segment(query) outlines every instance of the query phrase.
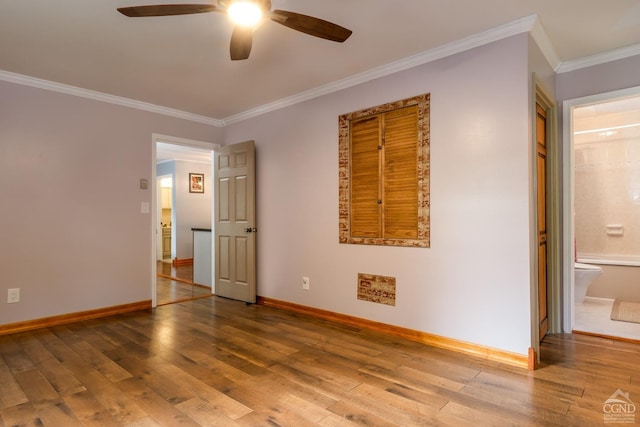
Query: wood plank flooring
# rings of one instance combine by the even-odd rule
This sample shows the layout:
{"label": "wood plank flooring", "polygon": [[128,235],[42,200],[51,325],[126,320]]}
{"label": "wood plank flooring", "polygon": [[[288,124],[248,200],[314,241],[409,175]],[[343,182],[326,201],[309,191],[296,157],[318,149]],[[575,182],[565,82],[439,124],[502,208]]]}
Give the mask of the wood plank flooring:
{"label": "wood plank flooring", "polygon": [[157,261],[156,266],[156,270],[158,275],[170,278],[176,278],[180,280],[188,283],[192,283],[193,279],[193,264],[185,265],[181,265],[175,266],[171,263],[159,261]]}
{"label": "wood plank flooring", "polygon": [[394,426],[459,425],[528,426],[580,426],[603,425],[603,403],[620,388],[640,407],[640,345],[577,335],[549,335],[542,344],[542,368],[532,372],[380,334],[268,307],[211,297],[116,316],[0,337],[0,426]]}
{"label": "wood plank flooring", "polygon": [[157,305],[162,305],[185,301],[198,298],[208,297],[212,296],[211,288],[201,286],[158,276],[156,280],[156,285]]}
{"label": "wood plank flooring", "polygon": [[193,283],[193,265],[179,266],[174,266],[170,263],[165,263],[158,260],[157,265],[156,294],[157,305],[161,305],[185,301],[192,299],[211,296],[211,288]]}

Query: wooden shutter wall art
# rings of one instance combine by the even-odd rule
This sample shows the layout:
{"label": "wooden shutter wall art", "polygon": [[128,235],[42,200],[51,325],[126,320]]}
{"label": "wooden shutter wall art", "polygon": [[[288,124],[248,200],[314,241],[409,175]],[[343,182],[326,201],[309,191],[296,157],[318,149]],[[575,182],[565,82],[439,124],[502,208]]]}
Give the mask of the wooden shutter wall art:
{"label": "wooden shutter wall art", "polygon": [[430,247],[429,194],[429,93],[419,96],[339,116],[339,243],[424,247]]}

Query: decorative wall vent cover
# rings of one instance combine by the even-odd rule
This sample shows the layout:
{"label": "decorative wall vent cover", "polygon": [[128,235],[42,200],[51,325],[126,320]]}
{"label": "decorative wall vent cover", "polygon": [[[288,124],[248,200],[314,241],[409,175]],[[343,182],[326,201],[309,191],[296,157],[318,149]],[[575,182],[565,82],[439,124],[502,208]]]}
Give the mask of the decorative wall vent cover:
{"label": "decorative wall vent cover", "polygon": [[396,278],[384,276],[359,273],[358,276],[358,294],[357,298],[361,300],[395,306],[396,296]]}

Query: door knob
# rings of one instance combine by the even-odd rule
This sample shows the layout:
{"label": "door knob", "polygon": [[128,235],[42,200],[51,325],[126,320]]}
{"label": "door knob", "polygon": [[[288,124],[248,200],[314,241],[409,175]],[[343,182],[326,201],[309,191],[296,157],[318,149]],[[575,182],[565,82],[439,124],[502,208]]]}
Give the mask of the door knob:
{"label": "door knob", "polygon": [[254,227],[248,227],[243,230],[248,233],[257,232],[257,229]]}

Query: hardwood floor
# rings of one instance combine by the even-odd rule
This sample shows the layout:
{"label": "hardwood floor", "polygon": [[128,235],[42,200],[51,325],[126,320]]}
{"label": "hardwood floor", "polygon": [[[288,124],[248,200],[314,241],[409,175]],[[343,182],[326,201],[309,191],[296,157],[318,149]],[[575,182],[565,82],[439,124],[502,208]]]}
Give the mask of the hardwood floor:
{"label": "hardwood floor", "polygon": [[207,297],[212,295],[210,287],[203,286],[193,283],[193,265],[179,266],[174,266],[170,263],[165,263],[158,260],[157,265],[156,294],[157,300],[157,305],[163,305],[178,302],[186,301],[191,299]]}
{"label": "hardwood floor", "polygon": [[185,301],[198,298],[208,297],[212,297],[211,288],[201,286],[182,282],[162,277],[157,277],[156,285],[157,305],[162,305]]}
{"label": "hardwood floor", "polygon": [[618,388],[640,407],[640,345],[576,335],[550,335],[542,343],[542,368],[532,372],[380,334],[269,307],[210,297],[116,316],[4,336],[0,336],[0,426],[271,426],[422,426],[426,425],[567,426],[603,425],[603,404]]}
{"label": "hardwood floor", "polygon": [[170,278],[176,278],[182,281],[189,282],[193,282],[193,265],[184,265],[174,266],[172,263],[168,262],[157,261],[156,265],[157,267],[157,275]]}

